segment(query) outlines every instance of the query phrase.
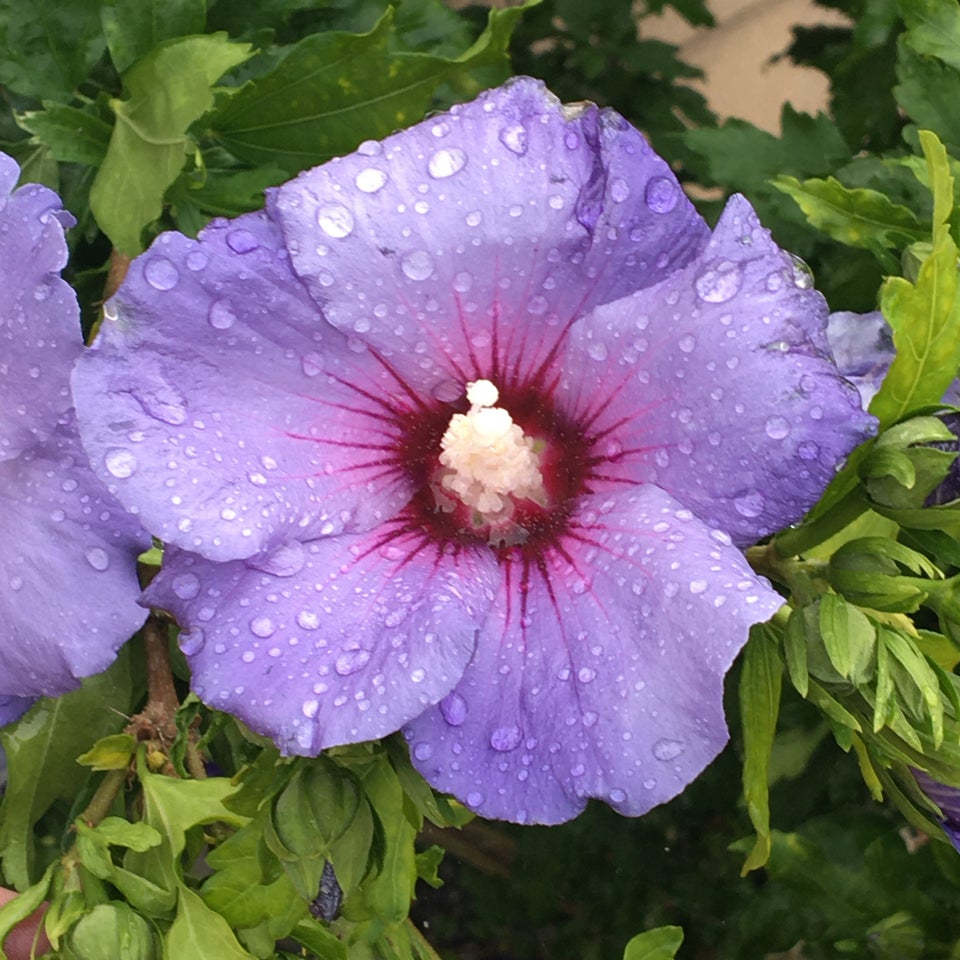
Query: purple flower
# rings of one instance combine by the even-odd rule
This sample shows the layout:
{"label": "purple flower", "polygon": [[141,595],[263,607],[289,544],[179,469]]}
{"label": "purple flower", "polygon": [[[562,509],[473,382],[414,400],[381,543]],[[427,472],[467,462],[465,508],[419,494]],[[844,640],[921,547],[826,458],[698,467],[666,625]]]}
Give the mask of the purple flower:
{"label": "purple flower", "polygon": [[74,222],[52,190],[31,184],[11,192],[20,173],[14,160],[0,153],[0,387],[0,488],[5,496],[0,527],[3,549],[0,555],[0,726],[17,718],[38,696],[59,694],[77,686],[77,679],[103,670],[113,661],[117,649],[142,623],[135,558],[151,542],[93,474],[79,441],[69,388],[70,369],[82,349],[78,306],[72,290],[59,276],[68,256],[63,229]]}
{"label": "purple flower", "polygon": [[953,846],[960,852],[960,789],[946,785],[932,778],[929,774],[914,768],[912,772],[920,788],[927,797],[940,808],[942,816],[940,824],[945,834]]}
{"label": "purple flower", "polygon": [[723,677],[753,624],[768,618],[782,602],[730,541],[745,545],[798,519],[815,502],[840,459],[870,431],[872,422],[828,358],[825,303],[768,237],[743,197],[733,198],[712,237],[665,164],[623,118],[590,105],[563,107],[537,82],[521,78],[457,109],[311,171],[270,194],[266,212],[210,225],[196,241],[168,233],[134,263],[74,381],[85,441],[105,481],[170,547],[145,599],[175,614],[198,694],[299,755],[404,729],[415,765],[430,782],[486,816],[535,822],[563,822],[599,796],[626,814],[639,814],[678,793],[720,751],[727,737],[721,704]]}

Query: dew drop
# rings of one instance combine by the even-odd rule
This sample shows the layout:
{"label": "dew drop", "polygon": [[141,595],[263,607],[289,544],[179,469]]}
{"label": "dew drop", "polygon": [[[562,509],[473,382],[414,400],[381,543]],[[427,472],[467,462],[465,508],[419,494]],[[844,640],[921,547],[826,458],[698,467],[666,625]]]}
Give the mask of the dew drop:
{"label": "dew drop", "polygon": [[703,301],[711,303],[724,303],[733,298],[740,289],[741,281],[741,270],[738,265],[729,261],[721,261],[714,266],[707,268],[695,281],[696,292]]}
{"label": "dew drop", "polygon": [[679,200],[679,189],[673,181],[665,177],[654,177],[647,184],[645,190],[645,201],[649,209],[655,213],[664,214],[673,210]]}
{"label": "dew drop", "polygon": [[527,132],[524,126],[519,123],[511,123],[501,129],[499,133],[499,140],[505,147],[513,153],[521,156],[526,154],[528,146]]}
{"label": "dew drop", "polygon": [[588,667],[582,667],[578,672],[578,679],[583,683],[588,683],[594,680],[596,676],[596,671]]}
{"label": "dew drop", "polygon": [[467,794],[466,801],[467,805],[473,807],[478,807],[484,802],[484,795],[478,791],[472,791]]}
{"label": "dew drop", "polygon": [[356,175],[355,182],[358,189],[365,193],[372,194],[377,192],[382,189],[388,180],[388,176],[383,170],[373,167],[368,167],[361,171]]}
{"label": "dew drop", "polygon": [[338,675],[343,676],[349,676],[361,670],[369,661],[371,656],[368,650],[361,649],[345,651],[338,655],[335,661],[335,669]]}
{"label": "dew drop", "polygon": [[317,222],[321,229],[329,236],[336,239],[347,237],[352,231],[354,227],[354,218],[351,212],[341,204],[333,202],[329,202],[320,206],[317,211]]}
{"label": "dew drop", "polygon": [[735,498],[733,502],[736,512],[742,516],[748,518],[758,517],[763,510],[765,505],[765,498],[759,491],[751,490]]}
{"label": "dew drop", "polygon": [[611,802],[616,803],[622,803],[626,798],[626,793],[621,789],[615,788],[610,791],[609,796]]}
{"label": "dew drop", "polygon": [[654,743],[652,749],[653,754],[656,759],[662,761],[668,761],[674,759],[684,751],[685,745],[683,741],[667,738],[661,738]]}
{"label": "dew drop", "polygon": [[680,350],[685,353],[692,353],[696,346],[696,338],[691,334],[687,334],[680,337],[678,344]]}
{"label": "dew drop", "polygon": [[800,459],[808,462],[816,460],[819,455],[819,447],[814,441],[805,441],[798,446],[797,453]]}
{"label": "dew drop", "polygon": [[117,479],[125,479],[133,475],[137,467],[137,460],[131,452],[122,448],[116,448],[107,452],[104,458],[104,463],[108,472]]}
{"label": "dew drop", "polygon": [[319,701],[314,698],[303,701],[301,708],[301,713],[308,719],[314,719],[319,711]]}
{"label": "dew drop", "polygon": [[250,625],[250,629],[253,634],[264,639],[272,636],[276,629],[275,625],[269,617],[261,616],[251,620]]}
{"label": "dew drop", "polygon": [[179,273],[175,265],[168,259],[164,257],[155,257],[147,262],[144,268],[144,275],[147,281],[151,286],[160,291],[167,291],[173,289],[179,281]]}
{"label": "dew drop", "polygon": [[630,187],[623,178],[617,178],[612,181],[610,188],[611,198],[618,203],[625,201],[630,196]]}
{"label": "dew drop", "polygon": [[466,719],[468,711],[468,707],[464,698],[455,692],[450,694],[441,701],[439,705],[442,716],[448,725],[456,727],[462,725]]}
{"label": "dew drop", "polygon": [[188,269],[194,272],[198,272],[204,269],[209,262],[206,254],[199,250],[193,250],[185,257],[185,262]]}
{"label": "dew drop", "polygon": [[207,318],[210,325],[216,329],[222,330],[229,329],[236,321],[236,316],[229,301],[224,299],[220,299],[213,302],[209,308]]}
{"label": "dew drop", "polygon": [[690,592],[696,595],[704,593],[708,588],[708,584],[706,580],[701,579],[697,579],[690,582],[689,586]]}
{"label": "dew drop", "polygon": [[235,253],[243,255],[255,251],[259,246],[259,242],[255,235],[248,230],[242,228],[238,228],[229,232],[226,237],[226,243]]}
{"label": "dew drop", "polygon": [[603,342],[595,341],[589,344],[587,351],[590,357],[597,361],[605,361],[608,357],[608,349]]}
{"label": "dew drop", "polygon": [[793,282],[796,287],[802,289],[811,289],[814,285],[814,277],[813,272],[809,265],[801,258],[793,254],[787,254],[790,258],[793,272]]}
{"label": "dew drop", "polygon": [[84,554],[85,558],[91,567],[96,570],[101,572],[106,570],[109,566],[110,561],[108,555],[104,549],[100,547],[91,547],[86,549]]}
{"label": "dew drop", "polygon": [[314,630],[318,629],[320,621],[318,616],[315,612],[307,610],[303,610],[298,613],[296,620],[299,626],[305,630]]}
{"label": "dew drop", "polygon": [[493,749],[499,752],[509,752],[517,748],[520,744],[522,740],[522,733],[519,727],[512,725],[508,725],[494,730],[490,737],[490,744]]}
{"label": "dew drop", "polygon": [[428,173],[435,179],[443,179],[454,175],[464,167],[467,161],[467,157],[463,150],[456,148],[443,148],[433,153],[428,162]]}
{"label": "dew drop", "polygon": [[202,628],[194,627],[193,629],[181,632],[178,639],[179,646],[184,655],[189,657],[195,655],[201,651],[205,643],[205,636]]}
{"label": "dew drop", "polygon": [[197,596],[200,590],[200,582],[197,576],[192,573],[185,573],[175,577],[172,582],[172,588],[177,597],[183,600],[190,600]]}
{"label": "dew drop", "polygon": [[401,262],[401,269],[408,278],[415,281],[421,281],[430,277],[434,269],[434,261],[428,252],[420,250],[406,255]]}
{"label": "dew drop", "polygon": [[422,761],[426,761],[430,759],[433,753],[433,748],[429,743],[423,742],[419,742],[414,747],[412,752],[415,759]]}
{"label": "dew drop", "polygon": [[789,435],[790,431],[790,424],[783,416],[772,416],[766,422],[765,427],[765,431],[768,437],[777,440],[783,439]]}

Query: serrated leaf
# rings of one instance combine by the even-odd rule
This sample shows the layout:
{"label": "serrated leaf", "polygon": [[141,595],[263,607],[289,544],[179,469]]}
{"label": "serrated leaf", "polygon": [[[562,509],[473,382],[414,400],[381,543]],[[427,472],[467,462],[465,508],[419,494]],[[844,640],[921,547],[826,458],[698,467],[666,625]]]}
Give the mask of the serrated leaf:
{"label": "serrated leaf", "polygon": [[161,214],[164,194],[181,170],[188,145],[187,129],[213,106],[213,85],[224,72],[246,60],[252,54],[249,45],[232,43],[224,34],[177,39],[163,44],[138,63],[123,77],[127,98],[110,103],[117,117],[106,156],[90,191],[90,206],[99,226],[119,251],[133,256],[142,251],[141,232]]}
{"label": "serrated leaf", "polygon": [[684,936],[682,928],[675,926],[664,926],[641,933],[631,939],[625,948],[623,960],[673,960],[683,941]]}
{"label": "serrated leaf", "polygon": [[26,112],[17,117],[17,123],[46,146],[52,158],[60,162],[76,162],[98,167],[107,153],[112,127],[99,117],[86,110],[68,106],[52,101],[44,101],[43,110]]}
{"label": "serrated leaf", "polygon": [[893,91],[898,103],[905,113],[920,127],[937,132],[942,141],[948,145],[954,153],[960,146],[960,114],[955,108],[960,99],[960,72],[937,59],[917,54],[902,37],[898,45],[896,74],[898,82]]}
{"label": "serrated leaf", "polygon": [[491,11],[487,29],[472,47],[457,59],[392,51],[390,42],[394,29],[389,11],[369,34],[324,33],[303,39],[272,72],[248,83],[220,109],[210,122],[221,142],[237,156],[254,165],[277,164],[291,174],[351,151],[364,139],[379,139],[422,118],[440,83],[454,83],[466,96],[479,92],[479,86],[469,77],[472,69],[505,63],[506,48],[515,23],[523,6]]}
{"label": "serrated leaf", "polygon": [[741,875],[763,866],[769,857],[771,848],[769,814],[768,770],[780,705],[782,670],[776,639],[769,628],[758,627],[751,630],[749,640],[745,650],[739,688],[739,697],[744,744],[744,759],[742,775],[743,793],[749,816],[757,835],[755,843],[741,870]]}
{"label": "serrated leaf", "polygon": [[0,82],[22,96],[70,101],[103,53],[104,47],[100,22],[100,4],[86,0],[35,0],[27,4],[20,0],[1,0],[0,5]]}
{"label": "serrated leaf", "polygon": [[900,0],[900,5],[908,31],[903,40],[917,53],[935,57],[960,70],[960,8],[954,0]]}
{"label": "serrated leaf", "polygon": [[114,0],[113,4],[102,9],[103,30],[112,61],[118,73],[123,74],[135,63],[164,41],[204,32],[206,23],[206,0]]}
{"label": "serrated leaf", "polygon": [[207,907],[201,898],[186,887],[180,886],[176,917],[165,938],[166,956],[180,960],[256,960],[253,956],[241,947],[224,918]]}
{"label": "serrated leaf", "polygon": [[883,194],[871,189],[846,187],[833,177],[823,179],[813,178],[802,181],[790,176],[779,176],[772,181],[776,187],[793,198],[803,211],[810,223],[834,239],[849,246],[859,247],[875,251],[879,248],[900,249],[910,243],[926,239],[927,234],[912,211],[903,206],[893,203]]}
{"label": "serrated leaf", "polygon": [[922,138],[934,195],[935,225],[932,251],[920,267],[916,286],[899,277],[888,278],[881,289],[881,309],[893,332],[896,356],[879,391],[870,404],[870,410],[885,426],[901,418],[913,408],[939,402],[960,366],[960,304],[957,297],[957,248],[945,225],[953,205],[953,185],[941,143],[930,134]]}

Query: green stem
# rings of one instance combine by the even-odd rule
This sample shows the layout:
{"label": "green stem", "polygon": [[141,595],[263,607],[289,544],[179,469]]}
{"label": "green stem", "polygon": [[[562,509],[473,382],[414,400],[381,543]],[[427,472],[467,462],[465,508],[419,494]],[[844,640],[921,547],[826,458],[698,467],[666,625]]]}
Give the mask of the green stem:
{"label": "green stem", "polygon": [[93,827],[100,823],[108,814],[116,797],[122,788],[126,778],[127,769],[108,771],[103,780],[80,817],[87,825]]}

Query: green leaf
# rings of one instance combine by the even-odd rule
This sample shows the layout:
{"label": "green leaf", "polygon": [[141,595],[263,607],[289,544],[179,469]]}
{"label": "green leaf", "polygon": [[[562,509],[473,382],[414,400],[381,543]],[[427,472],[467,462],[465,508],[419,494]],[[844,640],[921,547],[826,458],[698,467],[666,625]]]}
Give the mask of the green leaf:
{"label": "green leaf", "polygon": [[916,53],[935,57],[960,70],[960,8],[954,0],[899,0],[908,32],[903,39]]}
{"label": "green leaf", "polygon": [[325,33],[308,36],[297,45],[272,72],[248,83],[222,106],[210,123],[225,147],[252,165],[277,164],[291,174],[351,151],[364,139],[377,139],[421,119],[441,83],[453,83],[464,95],[473,95],[481,89],[470,77],[474,69],[494,65],[505,66],[506,48],[514,25],[524,6],[491,11],[487,29],[471,48],[456,59],[392,51],[390,43],[395,28],[389,11],[368,34]]}
{"label": "green leaf", "polygon": [[77,763],[88,766],[97,771],[124,769],[130,762],[136,748],[136,740],[131,734],[121,733],[102,738],[89,750],[77,758]]}
{"label": "green leaf", "polygon": [[881,309],[893,331],[896,356],[881,388],[870,404],[870,411],[886,426],[900,419],[913,408],[939,402],[960,366],[960,305],[957,298],[957,248],[945,224],[953,206],[953,185],[942,144],[931,134],[924,132],[921,136],[934,194],[934,240],[931,252],[920,267],[916,286],[899,277],[887,278],[881,290]]}
{"label": "green leaf", "polygon": [[[75,763],[75,758],[97,739],[118,730],[125,722],[121,714],[130,710],[131,684],[129,656],[125,648],[108,671],[84,680],[79,690],[54,699],[42,699],[16,724],[5,728],[0,735],[0,743],[6,752],[9,780],[0,817],[0,853],[7,882],[19,889],[27,888],[36,874],[36,847],[32,827],[57,798],[73,802],[88,780],[91,771]],[[104,708],[109,703],[115,710]]]}
{"label": "green leaf", "polygon": [[833,594],[824,594],[820,600],[818,624],[825,648],[832,664],[841,676],[858,684],[868,677],[871,672],[876,642],[876,632],[869,619],[854,606],[846,602],[843,598]]}
{"label": "green leaf", "polygon": [[189,144],[187,129],[213,106],[213,85],[222,74],[251,56],[249,45],[232,43],[224,34],[184,38],[166,42],[136,64],[123,79],[128,98],[111,102],[117,119],[106,156],[90,191],[90,205],[100,227],[119,251],[132,255],[142,252],[141,236],[143,229],[161,215],[164,193],[180,173]]}
{"label": "green leaf", "polygon": [[103,28],[111,58],[118,73],[122,74],[164,41],[204,32],[206,23],[206,0],[114,0],[113,5],[104,7],[102,13]]}
{"label": "green leaf", "polygon": [[771,848],[769,814],[768,769],[780,705],[782,670],[776,638],[768,627],[752,628],[745,651],[740,681],[739,694],[744,743],[743,792],[749,816],[757,834],[755,842],[741,870],[743,875],[766,864]]}
{"label": "green leaf", "polygon": [[806,697],[809,683],[809,676],[807,662],[807,650],[805,620],[803,612],[795,609],[791,614],[783,635],[784,653],[789,677],[795,688],[801,696]]}
{"label": "green leaf", "polygon": [[127,873],[143,878],[164,892],[161,904],[154,903],[152,895],[148,905],[132,904],[150,912],[173,908],[181,878],[180,857],[186,845],[187,831],[201,824],[219,821],[241,827],[248,821],[228,810],[223,801],[237,790],[228,778],[218,777],[201,780],[184,780],[148,773],[141,762],[140,778],[143,794],[143,822],[156,829],[162,837],[162,843],[144,852],[129,851],[124,858],[123,867]]}
{"label": "green leaf", "polygon": [[772,181],[776,187],[793,198],[803,211],[810,223],[834,239],[849,246],[860,247],[874,251],[879,248],[900,249],[911,243],[925,239],[927,235],[916,217],[910,209],[892,202],[883,194],[871,189],[846,187],[833,177],[808,179],[802,182],[791,176],[779,176]]}
{"label": "green leaf", "polygon": [[[939,678],[927,660],[906,636],[895,630],[878,626],[878,634],[892,656],[902,667],[910,681],[920,693],[931,723],[934,745],[938,749],[943,741],[944,731],[944,706],[941,694]],[[907,694],[901,687],[901,693]],[[917,712],[914,707],[911,712]]]}
{"label": "green leaf", "polygon": [[207,854],[207,863],[215,872],[204,883],[200,894],[207,905],[225,918],[232,928],[239,929],[267,923],[273,941],[288,936],[307,911],[307,902],[298,892],[289,876],[275,858],[270,858],[262,848],[262,836],[269,809],[265,807],[260,815]]}
{"label": "green leaf", "polygon": [[13,927],[28,917],[42,904],[48,893],[57,863],[51,863],[42,877],[37,883],[22,891],[19,895],[0,906],[0,948]]}
{"label": "green leaf", "polygon": [[201,898],[186,887],[180,886],[176,917],[165,938],[166,956],[181,960],[256,960],[253,956],[241,947],[224,918],[206,906]]}
{"label": "green leaf", "polygon": [[105,956],[115,960],[153,960],[156,956],[156,948],[150,924],[122,901],[96,905],[93,910],[83,915],[70,933],[67,944],[62,953],[63,960],[102,960]]}
{"label": "green leaf", "polygon": [[102,55],[104,48],[100,22],[100,3],[93,0],[34,0],[28,4],[21,0],[0,0],[0,83],[19,94],[40,99],[70,100]]}
{"label": "green leaf", "polygon": [[893,92],[903,111],[920,127],[936,132],[942,141],[948,145],[955,154],[960,147],[960,113],[955,108],[960,99],[960,72],[939,60],[918,54],[901,37],[897,52],[897,83]]}
{"label": "green leaf", "polygon": [[623,960],[673,960],[683,941],[684,936],[682,928],[675,926],[666,926],[653,929],[637,935],[630,940],[625,948]]}
{"label": "green leaf", "polygon": [[293,929],[292,937],[317,956],[318,960],[348,960],[348,947],[325,927],[311,918],[306,918]]}
{"label": "green leaf", "polygon": [[53,159],[62,162],[76,162],[98,167],[107,153],[112,127],[99,117],[86,110],[68,106],[51,101],[44,101],[43,110],[26,112],[17,117],[17,123],[47,147]]}

